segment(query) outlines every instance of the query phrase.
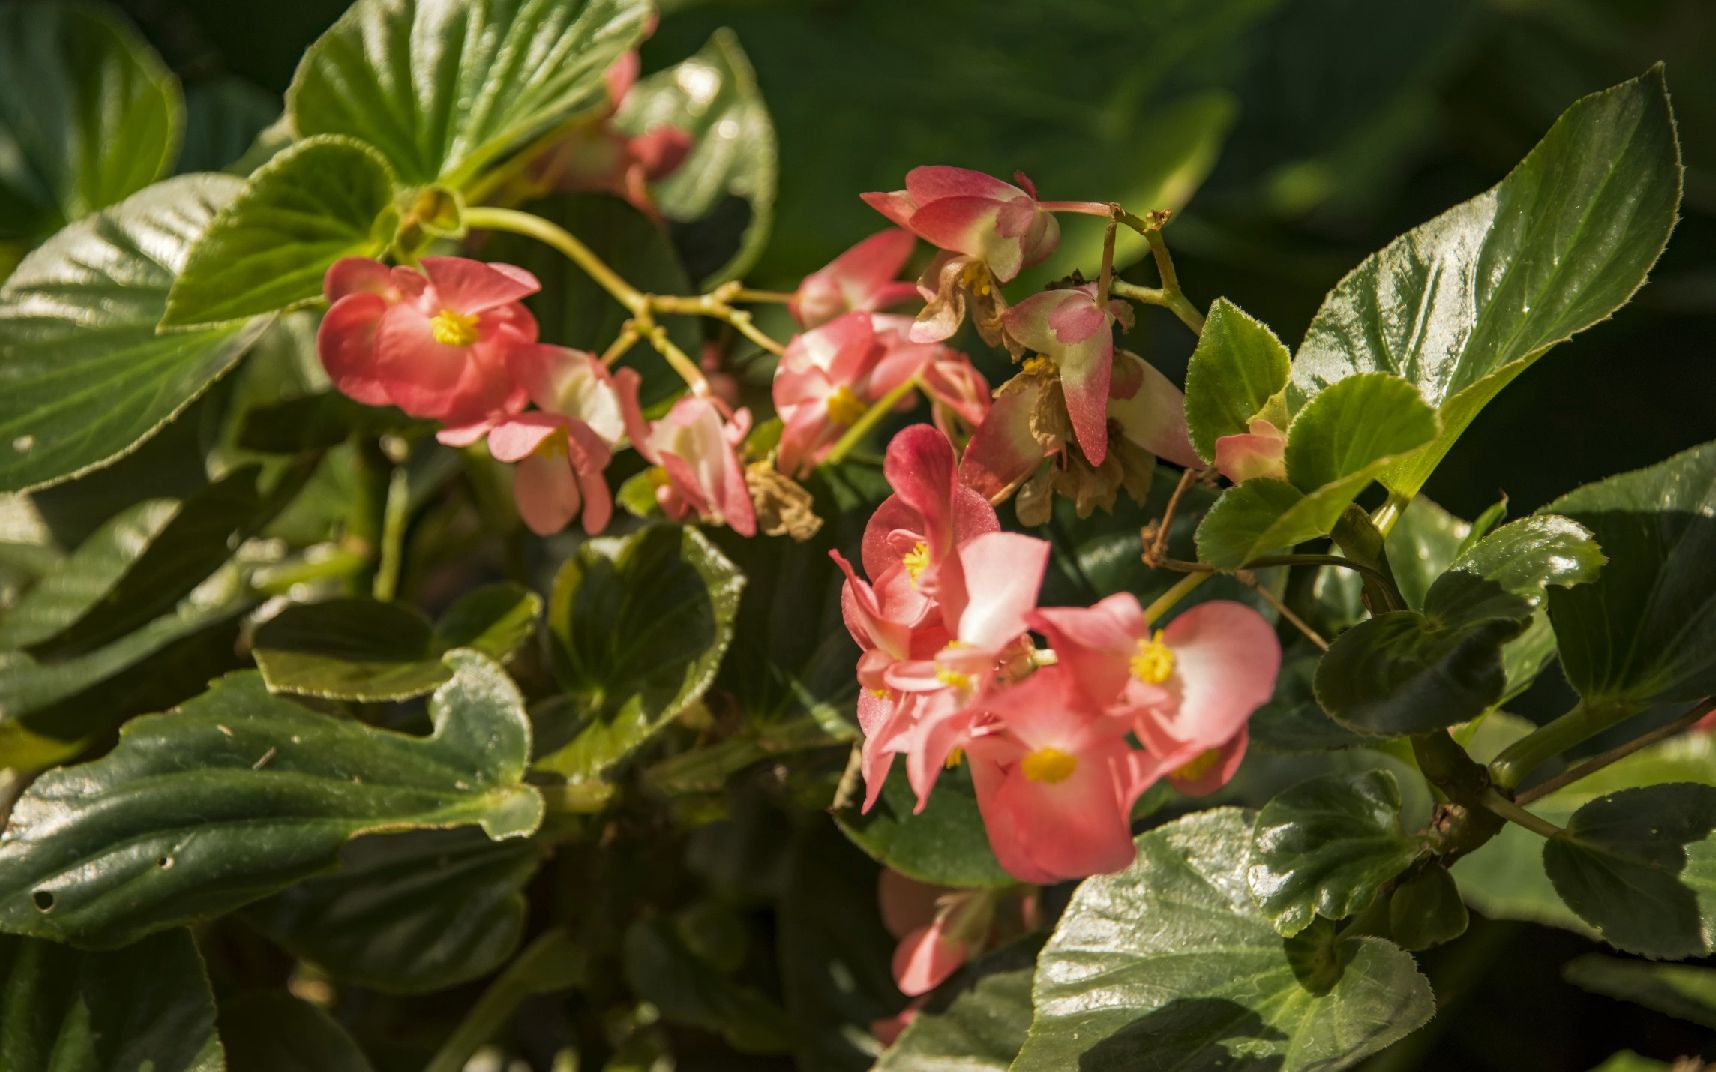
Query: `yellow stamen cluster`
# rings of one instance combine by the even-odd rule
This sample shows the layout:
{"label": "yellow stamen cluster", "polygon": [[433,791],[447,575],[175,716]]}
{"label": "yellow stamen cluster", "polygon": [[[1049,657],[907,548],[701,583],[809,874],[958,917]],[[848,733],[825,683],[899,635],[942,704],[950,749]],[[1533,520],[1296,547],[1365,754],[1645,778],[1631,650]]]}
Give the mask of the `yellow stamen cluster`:
{"label": "yellow stamen cluster", "polygon": [[826,409],[830,421],[839,427],[848,427],[857,422],[864,414],[867,408],[848,386],[840,385],[826,400]]}
{"label": "yellow stamen cluster", "polygon": [[962,748],[958,747],[954,747],[949,753],[944,762],[944,768],[950,770],[957,768],[963,762],[964,756],[964,752]]}
{"label": "yellow stamen cluster", "polygon": [[920,575],[929,563],[928,549],[926,542],[918,541],[912,549],[902,556],[902,562],[914,587]]}
{"label": "yellow stamen cluster", "polygon": [[1151,684],[1163,684],[1171,678],[1175,670],[1175,658],[1172,650],[1163,643],[1160,629],[1151,638],[1139,638],[1136,652],[1130,661],[1130,671],[1138,680]]}
{"label": "yellow stamen cluster", "polygon": [[450,346],[470,346],[478,340],[478,316],[459,313],[452,309],[443,309],[430,320],[431,335],[437,343]]}
{"label": "yellow stamen cluster", "polygon": [[1020,770],[1029,781],[1045,784],[1055,784],[1063,781],[1074,773],[1078,764],[1078,757],[1057,748],[1046,747],[1029,752],[1021,761]]}
{"label": "yellow stamen cluster", "polygon": [[971,687],[972,682],[969,675],[945,667],[937,668],[936,674],[937,680],[945,685],[960,689],[967,689]]}
{"label": "yellow stamen cluster", "polygon": [[1200,754],[1174,771],[1174,777],[1184,780],[1194,781],[1204,776],[1214,767],[1221,757],[1221,749],[1210,749]]}
{"label": "yellow stamen cluster", "polygon": [[988,296],[992,290],[991,276],[986,264],[975,260],[962,271],[962,280],[968,289],[975,295],[981,297]]}
{"label": "yellow stamen cluster", "polygon": [[1046,376],[1054,371],[1053,361],[1041,354],[1034,354],[1027,357],[1022,364],[1023,373],[1034,376]]}

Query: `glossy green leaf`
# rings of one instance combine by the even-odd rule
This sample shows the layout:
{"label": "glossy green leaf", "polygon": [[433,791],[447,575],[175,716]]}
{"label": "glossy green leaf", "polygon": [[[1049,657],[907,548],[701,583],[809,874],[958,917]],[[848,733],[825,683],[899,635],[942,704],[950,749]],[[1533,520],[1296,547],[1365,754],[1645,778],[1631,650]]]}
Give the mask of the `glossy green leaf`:
{"label": "glossy green leaf", "polygon": [[1400,820],[1401,796],[1393,774],[1379,769],[1353,776],[1331,775],[1310,779],[1277,795],[1259,811],[1251,845],[1247,882],[1254,898],[1280,935],[1291,936],[1307,928],[1317,915],[1339,922],[1367,908],[1384,884],[1404,872],[1421,850],[1421,843],[1404,832]]}
{"label": "glossy green leaf", "polygon": [[530,732],[516,689],[498,667],[475,652],[449,655],[456,674],[430,701],[435,733],[426,739],[373,728],[313,711],[268,693],[259,674],[232,674],[174,712],[128,722],[114,750],[98,761],[45,774],[19,798],[0,848],[0,929],[95,947],[112,947],[166,927],[222,913],[327,868],[346,841],[365,832],[478,824],[494,839],[528,835],[540,821],[544,805],[535,790],[521,783]]}
{"label": "glossy green leaf", "polygon": [[688,263],[704,289],[745,274],[767,243],[772,220],[778,169],[775,132],[752,69],[736,35],[723,28],[692,57],[640,80],[628,93],[614,122],[633,136],[669,125],[691,135],[691,147],[683,163],[650,189],[661,213],[675,224],[675,241],[687,254]]}
{"label": "glossy green leaf", "polygon": [[941,775],[922,812],[913,812],[917,802],[901,763],[896,763],[871,811],[860,812],[863,788],[855,770],[847,788],[851,794],[835,801],[834,816],[844,833],[882,865],[922,882],[959,888],[990,888],[1014,885],[1018,881],[1001,867],[991,848],[968,771],[963,767]]}
{"label": "glossy green leaf", "polygon": [[565,563],[556,579],[548,613],[552,655],[576,719],[563,739],[543,742],[546,753],[534,766],[577,783],[597,779],[691,705],[708,689],[730,642],[744,578],[697,529],[657,524],[629,536],[589,540]]}
{"label": "glossy green leaf", "polygon": [[165,174],[177,151],[184,108],[177,82],[147,42],[108,9],[90,3],[10,3],[0,8],[0,239],[38,240],[145,187]]}
{"label": "glossy green leaf", "polygon": [[162,327],[211,325],[295,308],[320,299],[327,268],[342,257],[378,255],[393,237],[395,183],[385,160],[366,144],[342,137],[315,137],[295,144],[250,176],[243,191],[222,209],[192,246],[169,294]]}
{"label": "glossy green leaf", "polygon": [[526,838],[495,842],[473,829],[416,831],[394,836],[358,838],[343,849],[338,872],[302,882],[247,910],[246,918],[296,957],[310,963],[336,980],[387,992],[420,993],[444,989],[485,975],[499,967],[518,947],[527,914],[523,889],[542,861],[541,847]]}
{"label": "glossy green leaf", "polygon": [[1288,754],[1359,747],[1371,742],[1332,720],[1317,703],[1313,686],[1315,672],[1323,654],[1306,642],[1286,649],[1274,696],[1254,713],[1248,723],[1249,745],[1263,752]]}
{"label": "glossy green leaf", "polygon": [[1027,1042],[1012,1067],[1013,1072],[1109,1072],[1228,1067],[1245,1061],[1290,1072],[1347,1068],[1421,1026],[1435,1009],[1432,994],[1408,955],[1381,938],[1336,938],[1331,928],[1317,927],[1294,939],[1281,939],[1245,888],[1253,816],[1235,809],[1217,809],[1188,816],[1137,838],[1139,858],[1122,873],[1090,878],[1080,885],[1039,958],[1033,989],[1034,1017]]}
{"label": "glossy green leaf", "polygon": [[1525,632],[1548,589],[1585,583],[1597,576],[1605,559],[1586,528],[1557,515],[1537,515],[1498,528],[1458,557],[1425,593],[1423,611],[1393,611],[1360,623],[1338,637],[1316,671],[1317,700],[1332,717],[1359,732],[1384,735],[1425,732],[1468,721],[1502,700],[1509,687],[1504,646]]}
{"label": "glossy green leaf", "polygon": [[578,110],[597,103],[606,91],[601,77],[614,60],[638,42],[650,12],[649,4],[636,0],[359,0],[305,53],[287,93],[287,109],[299,137],[341,133],[379,149],[405,183],[463,187],[505,152]]}
{"label": "glossy green leaf", "polygon": [[184,136],[176,170],[180,174],[227,170],[246,153],[261,132],[280,116],[282,109],[281,99],[239,78],[224,76],[194,83],[185,90],[186,116]]}
{"label": "glossy green leaf", "polygon": [[300,998],[281,991],[253,991],[226,1001],[220,1006],[220,1030],[228,1055],[228,1067],[236,1072],[372,1072],[371,1064],[347,1032],[324,1010]]}
{"label": "glossy green leaf", "polygon": [[1573,814],[1562,834],[1544,843],[1543,866],[1556,890],[1569,907],[1617,948],[1654,957],[1676,959],[1716,951],[1716,786],[1683,782],[1624,790],[1590,801]]}
{"label": "glossy green leaf", "polygon": [[166,180],[66,229],[29,255],[0,289],[0,491],[28,489],[67,480],[128,453],[189,404],[247,348],[264,326],[261,322],[157,334],[171,284],[190,247],[212,219],[243,188],[240,179],[201,174]]}
{"label": "glossy green leaf", "polygon": [[1589,528],[1610,560],[1595,583],[1550,594],[1549,611],[1567,678],[1588,701],[1639,705],[1696,700],[1716,691],[1716,442],[1678,454],[1657,466],[1624,474],[1578,489],[1544,508],[1572,518]]}
{"label": "glossy green leaf", "polygon": [[1406,381],[1384,374],[1354,376],[1324,392],[1301,410],[1287,430],[1286,459],[1287,481],[1258,477],[1226,491],[1207,514],[1196,535],[1199,554],[1204,561],[1223,568],[1238,567],[1260,555],[1330,533],[1345,507],[1393,460],[1422,446],[1436,434],[1436,416]]}
{"label": "glossy green leaf", "polygon": [[1668,1015],[1716,1030],[1716,969],[1698,966],[1650,963],[1589,953],[1563,965],[1563,975],[1566,980],[1586,990],[1642,1005]]}
{"label": "glossy green leaf", "polygon": [[443,657],[455,648],[469,648],[504,662],[532,635],[542,602],[536,594],[513,583],[498,583],[471,591],[450,607],[435,625],[411,606],[362,598],[341,598],[318,603],[290,605],[258,628],[252,645],[257,664],[271,691],[325,698],[369,702],[403,699],[429,692],[452,678],[453,670]]}
{"label": "glossy green leaf", "polygon": [[1035,962],[1044,939],[1040,936],[1021,940],[973,961],[937,989],[874,1068],[878,1072],[1006,1072],[1023,1045],[1031,1018],[1031,993]]}
{"label": "glossy green leaf", "polygon": [[1484,405],[1553,345],[1609,316],[1635,293],[1667,241],[1681,196],[1681,166],[1661,67],[1631,81],[1582,99],[1569,108],[1528,156],[1500,184],[1402,236],[1364,262],[1337,285],[1314,318],[1294,363],[1287,401],[1297,412],[1333,385],[1352,376],[1383,370],[1408,379],[1440,416],[1440,429],[1431,445],[1389,467],[1382,482],[1404,495],[1416,492]]}
{"label": "glossy green leaf", "polygon": [[0,936],[0,1067],[10,1070],[129,1072],[222,1072],[228,1067],[216,1029],[214,1004],[202,961],[189,932],[181,929],[158,934],[112,951],[86,952],[38,939]]}
{"label": "glossy green leaf", "polygon": [[1431,948],[1459,937],[1469,926],[1469,915],[1455,882],[1447,869],[1433,860],[1401,882],[1391,894],[1389,904],[1390,937],[1401,947],[1414,952]]}
{"label": "glossy green leaf", "polygon": [[1192,444],[1206,461],[1214,461],[1216,440],[1222,436],[1246,433],[1249,422],[1285,387],[1290,369],[1290,353],[1266,324],[1248,315],[1224,297],[1213,301],[1186,373],[1186,421]]}

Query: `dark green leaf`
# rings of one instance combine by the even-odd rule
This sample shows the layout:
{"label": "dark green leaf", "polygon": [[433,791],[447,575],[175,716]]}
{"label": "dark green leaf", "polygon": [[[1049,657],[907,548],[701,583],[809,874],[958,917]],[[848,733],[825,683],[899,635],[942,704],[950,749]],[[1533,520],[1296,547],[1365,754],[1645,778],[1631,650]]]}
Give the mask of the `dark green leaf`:
{"label": "dark green leaf", "polygon": [[917,802],[901,764],[897,762],[872,810],[861,814],[862,788],[853,770],[852,797],[836,800],[834,815],[843,832],[881,864],[922,882],[960,888],[989,888],[1015,885],[1017,881],[999,865],[991,848],[966,767],[942,773],[922,812],[913,813]]}
{"label": "dark green leaf", "polygon": [[1617,476],[1579,489],[1550,504],[1546,510],[1572,518],[1590,529],[1609,560],[1596,583],[1550,593],[1549,610],[1566,676],[1587,701],[1632,705],[1696,700],[1716,691],[1716,442],[1677,455],[1656,466]]}
{"label": "dark green leaf", "polygon": [[379,149],[405,183],[464,187],[505,152],[603,96],[603,72],[640,38],[651,7],[639,0],[360,0],[308,49],[287,92],[287,111],[299,137],[342,133]]}
{"label": "dark green leaf", "polygon": [[1390,935],[1397,944],[1411,952],[1428,949],[1459,937],[1469,925],[1469,915],[1452,876],[1442,864],[1432,861],[1404,881],[1393,891],[1389,904]]}
{"label": "dark green leaf", "polygon": [[1088,879],[1078,888],[1039,959],[1033,989],[1034,1021],[1012,1072],[1151,1072],[1158,1069],[1221,1068],[1247,1063],[1287,1071],[1345,1069],[1427,1022],[1435,1006],[1428,986],[1406,953],[1378,938],[1335,938],[1331,928],[1315,927],[1298,938],[1283,941],[1252,901],[1245,884],[1253,816],[1235,809],[1216,809],[1189,816],[1137,838],[1139,857],[1125,872]]}
{"label": "dark green leaf", "polygon": [[1287,754],[1359,747],[1372,742],[1335,722],[1322,710],[1315,697],[1313,685],[1316,668],[1323,654],[1308,644],[1300,644],[1285,653],[1274,696],[1253,714],[1248,724],[1250,744],[1261,751]]}
{"label": "dark green leaf", "polygon": [[536,767],[579,783],[598,778],[704,695],[731,640],[744,578],[697,529],[657,524],[627,537],[586,541],[557,576],[548,615],[554,661],[577,719],[567,740],[544,743],[553,750],[537,761]]}
{"label": "dark green leaf", "polygon": [[1716,951],[1716,797],[1716,786],[1675,783],[1624,790],[1590,801],[1571,816],[1563,834],[1544,843],[1543,865],[1562,900],[1617,948],[1661,958],[1682,958]]}
{"label": "dark green leaf", "polygon": [[722,28],[696,55],[639,81],[626,96],[615,124],[635,136],[668,124],[691,135],[690,152],[677,169],[653,186],[652,193],[662,214],[677,224],[675,237],[705,289],[743,275],[759,257],[770,233],[778,170],[775,133],[749,61],[733,32]]}
{"label": "dark green leaf", "polygon": [[1354,776],[1328,775],[1309,780],[1279,794],[1259,811],[1251,846],[1247,881],[1252,894],[1279,934],[1290,937],[1310,925],[1317,915],[1337,921],[1353,916],[1370,905],[1383,885],[1405,871],[1422,847],[1402,830],[1400,789],[1392,773],[1378,769]]}
{"label": "dark green leaf", "polygon": [[1523,618],[1542,605],[1549,587],[1568,588],[1590,582],[1599,576],[1606,558],[1589,530],[1571,519],[1550,513],[1541,513],[1498,528],[1459,555],[1447,572],[1433,583],[1423,604],[1426,615],[1444,623],[1475,621],[1485,618]]}
{"label": "dark green leaf", "polygon": [[395,836],[359,838],[344,848],[338,873],[305,881],[247,910],[246,918],[289,951],[340,981],[393,993],[418,993],[439,990],[488,974],[506,961],[518,946],[527,913],[522,889],[541,863],[541,848],[525,838],[494,842],[473,829],[416,831]]}
{"label": "dark green leaf", "polygon": [[201,174],[169,179],[64,230],[29,255],[0,289],[0,490],[22,490],[65,481],[128,453],[196,398],[256,339],[263,322],[157,334],[171,284],[192,244],[222,207],[243,188],[240,179]]}
{"label": "dark green leaf", "polygon": [[220,1005],[220,1030],[232,1072],[371,1072],[372,1066],[350,1036],[327,1012],[286,992],[262,991],[243,994]]}
{"label": "dark green leaf", "polygon": [[501,583],[479,588],[460,598],[435,625],[412,607],[362,598],[346,598],[289,606],[257,629],[253,645],[256,662],[271,690],[323,698],[371,702],[403,699],[429,692],[452,678],[453,671],[443,658],[454,648],[470,648],[504,662],[531,636],[542,607],[540,598],[520,585]]}
{"label": "dark green leaf", "polygon": [[175,929],[108,952],[84,952],[39,939],[0,937],[0,1067],[10,1070],[117,1072],[222,1072],[227,1066],[215,1027],[215,1009],[201,959],[189,932]]}
{"label": "dark green leaf", "polygon": [[242,157],[261,132],[280,116],[282,109],[281,99],[237,78],[221,77],[198,82],[185,89],[186,119],[183,143],[176,169],[180,174],[227,170]]}
{"label": "dark green leaf", "polygon": [[222,913],[327,868],[346,841],[365,832],[478,824],[494,839],[528,835],[540,822],[543,801],[521,781],[530,739],[518,692],[498,667],[480,655],[458,651],[450,656],[456,675],[431,698],[435,733],[427,739],[381,730],[315,712],[270,694],[257,674],[230,675],[175,712],[130,721],[113,751],[96,762],[53,772],[37,780],[17,802],[0,849],[0,929],[95,947],[111,947],[163,928]]}
{"label": "dark green leaf", "polygon": [[242,193],[225,206],[195,242],[171,288],[162,327],[185,327],[216,324],[296,308],[320,299],[327,268],[342,257],[378,255],[392,238],[394,182],[385,160],[366,144],[342,137],[315,137],[292,145],[250,177]]}
{"label": "dark green leaf", "polygon": [[1031,1018],[1031,995],[1034,967],[1044,939],[1039,936],[1022,940],[977,959],[938,989],[876,1066],[876,1072],[1006,1072],[1023,1045]]}
{"label": "dark green leaf", "polygon": [[134,193],[165,174],[177,150],[184,107],[176,81],[153,50],[130,27],[106,9],[81,3],[12,3],[0,8],[0,239],[36,240]]}
{"label": "dark green leaf", "polygon": [[627,931],[624,944],[624,967],[627,982],[639,997],[654,1004],[665,1019],[719,1033],[735,1049],[747,1053],[787,1053],[792,1047],[792,1026],[784,1011],[760,991],[732,979],[688,949],[671,920],[658,917],[634,923]]}
{"label": "dark green leaf", "polygon": [[1333,290],[1312,322],[1294,363],[1287,401],[1296,411],[1347,377],[1381,370],[1405,377],[1438,412],[1441,426],[1433,444],[1389,467],[1381,480],[1401,494],[1414,494],[1484,405],[1553,345],[1608,316],[1635,292],[1666,243],[1680,200],[1681,166],[1662,70],[1659,66],[1641,77],[1575,102],[1520,164],[1494,188],[1407,233],[1362,263]]}
{"label": "dark green leaf", "polygon": [[1588,953],[1569,962],[1563,968],[1563,978],[1585,990],[1636,1003],[1674,1017],[1716,1030],[1716,969],[1689,965],[1655,964]]}
{"label": "dark green leaf", "polygon": [[1268,326],[1246,314],[1225,298],[1218,298],[1211,306],[1186,374],[1186,420],[1192,443],[1206,461],[1214,461],[1215,441],[1222,436],[1245,433],[1250,422],[1286,384],[1290,368],[1290,354]]}

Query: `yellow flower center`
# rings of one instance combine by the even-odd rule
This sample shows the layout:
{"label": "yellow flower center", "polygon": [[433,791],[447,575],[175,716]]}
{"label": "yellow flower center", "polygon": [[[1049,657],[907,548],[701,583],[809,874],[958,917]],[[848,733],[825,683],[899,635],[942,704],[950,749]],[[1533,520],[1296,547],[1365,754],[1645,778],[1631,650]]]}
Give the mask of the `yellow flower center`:
{"label": "yellow flower center", "polygon": [[936,672],[936,677],[942,684],[959,689],[968,689],[972,684],[970,676],[961,672],[944,667],[939,667]]}
{"label": "yellow flower center", "polygon": [[929,560],[927,544],[920,540],[909,552],[902,556],[902,562],[914,587],[919,577],[928,564]]}
{"label": "yellow flower center", "polygon": [[954,747],[949,753],[944,762],[944,768],[950,770],[957,768],[963,762],[964,756],[964,752],[962,748],[958,747]]}
{"label": "yellow flower center", "polygon": [[826,408],[829,419],[837,426],[847,427],[857,422],[866,411],[866,405],[845,385],[840,385],[826,400]]}
{"label": "yellow flower center", "polygon": [[1029,781],[1046,784],[1056,784],[1071,776],[1077,768],[1078,760],[1076,756],[1051,746],[1029,752],[1021,762],[1021,771]]}
{"label": "yellow flower center", "polygon": [[437,343],[450,346],[469,346],[476,342],[478,337],[478,316],[459,313],[452,309],[443,309],[431,319],[430,328],[432,336]]}
{"label": "yellow flower center", "polygon": [[963,282],[972,294],[981,297],[989,295],[992,289],[991,276],[986,264],[981,261],[974,260],[964,268],[961,274]]}
{"label": "yellow flower center", "polygon": [[1221,749],[1209,749],[1186,763],[1174,771],[1174,776],[1179,779],[1190,781],[1195,781],[1209,772],[1221,758]]}
{"label": "yellow flower center", "polygon": [[568,453],[568,445],[567,436],[561,432],[548,435],[535,449],[534,454],[551,458],[560,457],[566,457]]}
{"label": "yellow flower center", "polygon": [[1172,650],[1162,642],[1162,630],[1157,630],[1153,637],[1138,639],[1136,653],[1130,660],[1131,673],[1139,680],[1151,684],[1163,684],[1171,678],[1175,669],[1175,658]]}
{"label": "yellow flower center", "polygon": [[1054,371],[1053,362],[1044,355],[1034,354],[1025,359],[1022,365],[1022,371],[1026,374],[1036,376],[1044,376]]}

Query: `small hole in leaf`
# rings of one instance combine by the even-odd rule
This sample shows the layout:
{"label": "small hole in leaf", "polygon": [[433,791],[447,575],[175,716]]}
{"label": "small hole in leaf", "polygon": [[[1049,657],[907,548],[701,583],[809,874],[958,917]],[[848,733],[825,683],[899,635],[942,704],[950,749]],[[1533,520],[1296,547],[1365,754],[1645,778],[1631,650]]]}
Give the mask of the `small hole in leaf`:
{"label": "small hole in leaf", "polygon": [[174,863],[173,857],[164,855],[158,858],[157,863],[158,868],[162,870],[170,869]]}
{"label": "small hole in leaf", "polygon": [[32,901],[37,910],[46,913],[52,911],[55,901],[54,894],[46,890],[37,890],[32,895]]}

